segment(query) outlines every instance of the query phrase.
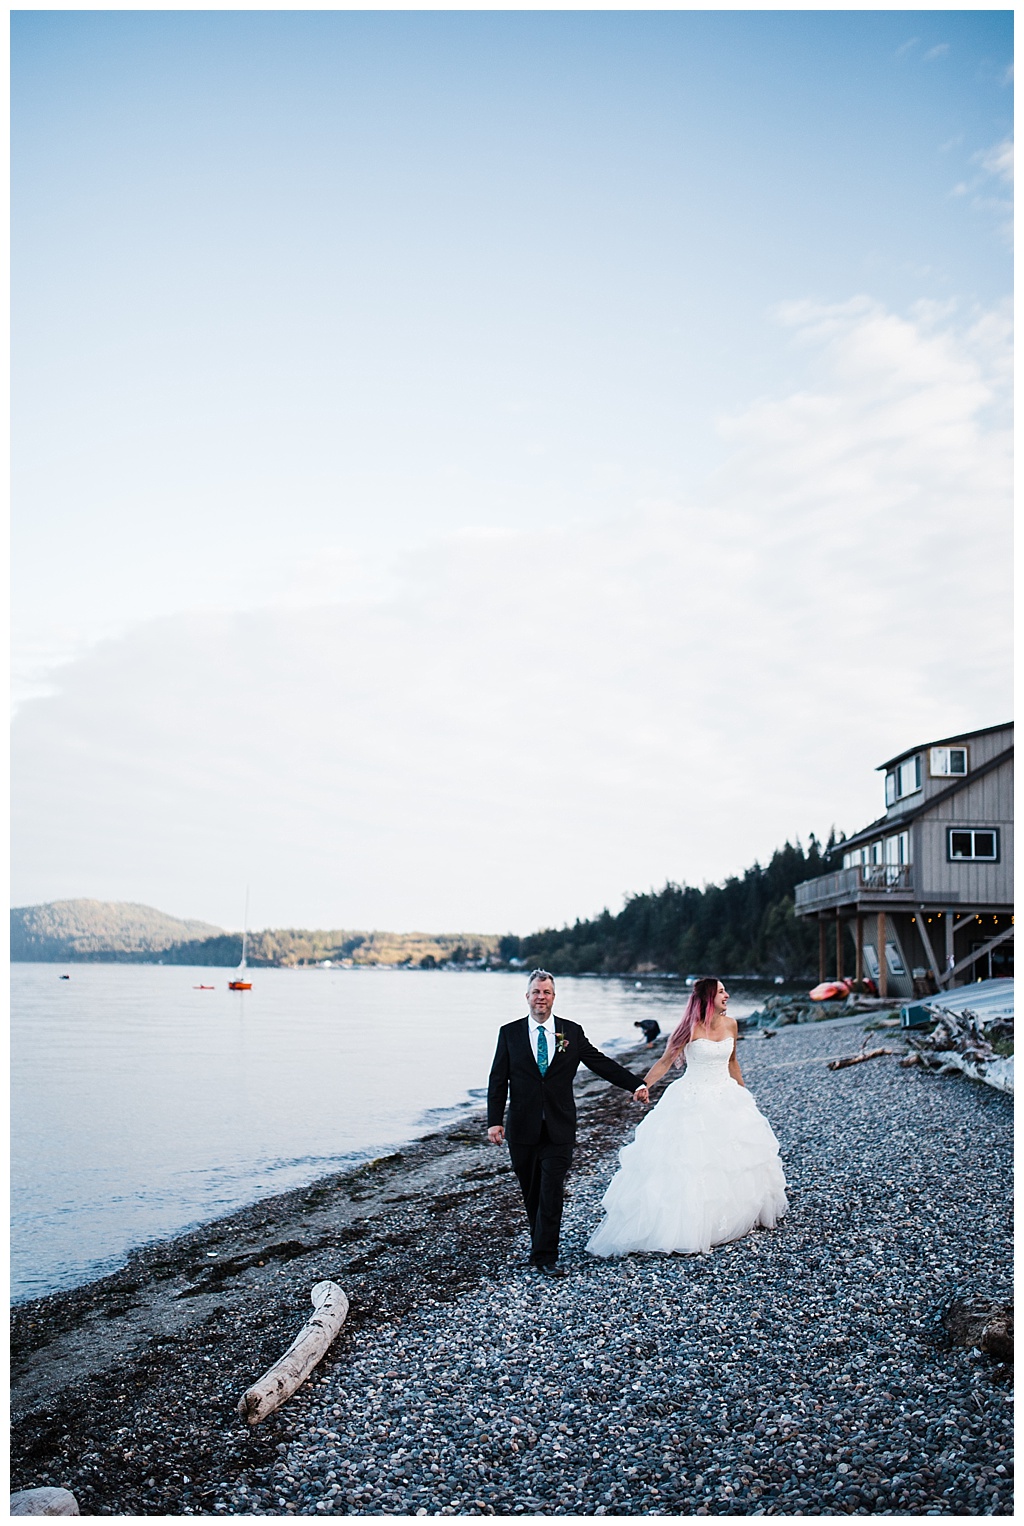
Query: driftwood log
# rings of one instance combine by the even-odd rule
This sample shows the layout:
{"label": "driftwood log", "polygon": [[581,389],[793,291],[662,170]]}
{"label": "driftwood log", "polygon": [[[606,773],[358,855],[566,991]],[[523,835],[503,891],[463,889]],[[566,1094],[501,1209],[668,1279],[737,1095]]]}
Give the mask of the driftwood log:
{"label": "driftwood log", "polygon": [[237,1407],[241,1416],[254,1426],[271,1414],[294,1393],[322,1358],[338,1334],[348,1313],[349,1301],[343,1290],[334,1282],[326,1280],[318,1283],[311,1290],[311,1301],[315,1310],[284,1355],[245,1392]]}
{"label": "driftwood log", "polygon": [[59,1487],[39,1487],[13,1493],[10,1497],[10,1515],[66,1515],[78,1516],[80,1512],[76,1497],[69,1491]]}
{"label": "driftwood log", "polygon": [[1013,1062],[994,1048],[993,1042],[1013,1040],[1013,1016],[1005,1012],[986,1019],[968,1008],[955,1013],[934,1002],[929,1004],[935,1020],[935,1027],[929,1033],[909,1032],[905,1038],[917,1058],[902,1063],[916,1063],[929,1070],[941,1073],[957,1070],[1006,1092],[1013,1092]]}
{"label": "driftwood log", "polygon": [[879,1047],[874,1049],[862,1051],[852,1056],[841,1057],[828,1062],[828,1069],[837,1070],[858,1064],[876,1057],[894,1054],[894,1050],[887,1047]]}
{"label": "driftwood log", "polygon": [[1013,1362],[1013,1303],[1004,1304],[982,1300],[969,1301],[954,1299],[942,1311],[941,1321],[947,1336],[952,1344],[980,1350],[1000,1361]]}

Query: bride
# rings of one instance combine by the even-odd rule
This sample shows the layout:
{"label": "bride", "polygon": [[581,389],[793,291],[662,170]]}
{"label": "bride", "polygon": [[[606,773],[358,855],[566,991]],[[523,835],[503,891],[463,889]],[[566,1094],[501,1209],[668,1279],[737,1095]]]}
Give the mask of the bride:
{"label": "bride", "polygon": [[602,1200],[606,1216],[588,1242],[587,1251],[605,1258],[637,1251],[697,1253],[744,1235],[756,1226],[773,1227],[789,1208],[776,1137],[744,1084],[736,1052],[737,1023],[727,1013],[728,993],[718,979],[697,980],[682,1018],[671,1035],[663,1055],[644,1077],[648,1087],[685,1059],[685,1071],[636,1129],[634,1140],[620,1151],[621,1163]]}

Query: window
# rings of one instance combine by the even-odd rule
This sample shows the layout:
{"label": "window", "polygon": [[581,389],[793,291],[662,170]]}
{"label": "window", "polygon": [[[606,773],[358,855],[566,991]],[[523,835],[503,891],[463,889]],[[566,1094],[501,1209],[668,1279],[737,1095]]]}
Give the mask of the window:
{"label": "window", "polygon": [[897,946],[895,942],[886,942],[886,960],[890,975],[902,976],[907,973]]}
{"label": "window", "polygon": [[[887,941],[885,945],[885,955],[887,968],[890,975],[895,977],[904,976],[906,972],[899,950],[895,942]],[[868,975],[877,982],[879,978],[879,965],[877,949],[873,944],[865,943],[863,949],[864,961]]]}
{"label": "window", "polygon": [[960,828],[954,827],[947,830],[947,861],[997,861],[999,856],[998,830],[987,828]]}
{"label": "window", "polygon": [[931,777],[955,777],[967,775],[968,770],[968,758],[967,749],[963,747],[934,747],[930,749],[929,769]]}
{"label": "window", "polygon": [[910,851],[909,832],[904,831],[886,839],[884,845],[886,865],[907,865],[910,860]]}
{"label": "window", "polygon": [[899,764],[896,769],[886,775],[886,806],[890,806],[907,796],[921,790],[921,755],[916,755]]}

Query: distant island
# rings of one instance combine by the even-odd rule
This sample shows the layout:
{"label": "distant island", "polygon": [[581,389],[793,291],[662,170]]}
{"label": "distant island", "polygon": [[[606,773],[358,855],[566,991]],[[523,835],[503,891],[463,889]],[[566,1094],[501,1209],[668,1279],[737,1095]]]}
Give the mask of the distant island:
{"label": "distant island", "polygon": [[[786,843],[764,867],[756,863],[742,874],[700,889],[669,881],[662,890],[629,896],[621,911],[526,935],[400,933],[362,930],[268,929],[249,933],[247,959],[252,966],[298,967],[307,966],[510,969],[542,965],[557,974],[684,974],[711,972],[789,979],[813,978],[817,965],[817,930],[794,914],[795,884],[833,870],[841,860],[842,837],[833,830],[824,846],[812,834],[807,848]],[[234,967],[240,961],[242,936],[199,921],[178,919],[141,904],[78,899],[12,909],[11,916],[11,960],[21,962],[122,962]]]}
{"label": "distant island", "polygon": [[[235,967],[241,958],[242,936],[200,921],[178,919],[141,904],[77,899],[11,909],[11,962],[120,962]],[[343,930],[270,929],[248,933],[247,962],[254,967],[293,967],[332,964],[351,966],[481,967],[501,963],[498,936],[475,934],[433,934]]]}

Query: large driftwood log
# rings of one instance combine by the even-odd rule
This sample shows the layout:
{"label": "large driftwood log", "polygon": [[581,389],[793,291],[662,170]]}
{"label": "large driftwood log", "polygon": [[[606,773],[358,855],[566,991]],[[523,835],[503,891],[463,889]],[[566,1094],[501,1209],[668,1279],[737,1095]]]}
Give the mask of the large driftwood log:
{"label": "large driftwood log", "polygon": [[10,1497],[10,1515],[71,1515],[76,1516],[80,1514],[78,1503],[74,1495],[68,1490],[58,1487],[40,1487],[12,1493]]}
{"label": "large driftwood log", "polygon": [[331,1281],[321,1281],[311,1289],[311,1298],[315,1311],[281,1359],[247,1390],[237,1405],[239,1413],[252,1425],[256,1425],[274,1411],[293,1394],[323,1357],[339,1332],[348,1312],[349,1300],[341,1287]]}
{"label": "large driftwood log", "polygon": [[881,1056],[890,1055],[894,1053],[893,1049],[885,1047],[880,1047],[870,1050],[862,1051],[852,1056],[841,1057],[828,1062],[828,1069],[837,1070],[858,1064],[870,1059]]}
{"label": "large driftwood log", "polygon": [[1013,1093],[1013,1058],[996,1052],[992,1042],[1013,1037],[1013,1016],[1003,1011],[991,1017],[981,1016],[967,1007],[957,1013],[930,1002],[935,1027],[928,1033],[909,1032],[905,1038],[917,1057],[913,1062],[929,1070],[944,1074],[957,1070],[1009,1094]]}

